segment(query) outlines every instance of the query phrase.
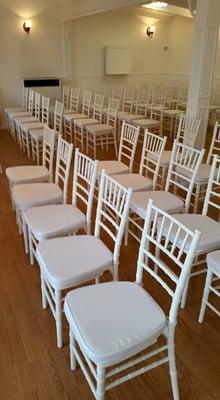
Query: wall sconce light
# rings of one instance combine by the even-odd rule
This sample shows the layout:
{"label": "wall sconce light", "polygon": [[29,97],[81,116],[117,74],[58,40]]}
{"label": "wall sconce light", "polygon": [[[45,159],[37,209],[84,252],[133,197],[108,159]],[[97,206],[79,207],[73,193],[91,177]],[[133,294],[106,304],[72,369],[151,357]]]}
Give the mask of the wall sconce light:
{"label": "wall sconce light", "polygon": [[146,33],[150,39],[151,38],[152,38],[154,33],[156,29],[156,27],[154,26],[149,26],[148,28],[147,26]]}
{"label": "wall sconce light", "polygon": [[23,28],[26,33],[29,34],[32,26],[32,24],[31,20],[27,19],[23,24]]}

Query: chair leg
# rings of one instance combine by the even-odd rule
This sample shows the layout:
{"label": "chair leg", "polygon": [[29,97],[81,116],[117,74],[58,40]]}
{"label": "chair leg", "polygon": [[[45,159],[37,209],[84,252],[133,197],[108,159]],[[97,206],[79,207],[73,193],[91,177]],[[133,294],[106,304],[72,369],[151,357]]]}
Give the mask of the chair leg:
{"label": "chair leg", "polygon": [[56,289],[55,290],[55,314],[56,324],[57,342],[57,347],[60,348],[61,348],[63,344],[62,337],[62,306],[61,291]]}
{"label": "chair leg", "polygon": [[96,137],[94,137],[94,160],[96,160]]}
{"label": "chair leg", "polygon": [[196,184],[195,193],[195,199],[193,213],[197,213],[198,209],[199,201],[201,186],[198,184]]}
{"label": "chair leg", "polygon": [[41,272],[41,289],[42,301],[42,305],[43,309],[46,309],[48,304],[46,296],[46,284],[43,276]]}
{"label": "chair leg", "polygon": [[207,271],[207,273],[206,280],[203,295],[200,312],[198,322],[201,323],[203,322],[205,314],[206,308],[206,304],[208,300],[209,293],[212,280],[213,274],[210,270],[209,268]]}
{"label": "chair leg", "polygon": [[174,338],[174,327],[171,327],[172,332],[169,332],[168,345],[168,351],[169,365],[169,369],[171,381],[172,390],[173,394],[173,399],[175,400],[179,400],[179,393],[177,377],[177,372],[175,358]]}
{"label": "chair leg", "polygon": [[115,132],[114,133],[114,139],[115,153],[117,159],[118,153],[117,144],[117,140]]}
{"label": "chair leg", "polygon": [[28,254],[29,250],[28,241],[28,236],[27,225],[22,214],[21,215],[22,223],[22,227],[24,242],[25,249],[25,253]]}
{"label": "chair leg", "polygon": [[77,364],[77,360],[73,350],[75,346],[76,342],[72,332],[70,328],[69,332],[70,344],[70,367],[73,372],[76,368]]}
{"label": "chair leg", "polygon": [[29,246],[30,263],[32,265],[34,265],[34,259],[33,244],[33,240],[30,228],[28,228],[28,232]]}
{"label": "chair leg", "polygon": [[182,309],[185,308],[187,294],[188,292],[188,288],[189,284],[190,276],[189,276],[185,284],[185,287],[184,288],[182,297],[181,302],[181,307]]}
{"label": "chair leg", "polygon": [[96,396],[95,394],[96,400],[104,400],[105,396],[105,369],[103,367],[97,366],[97,381]]}

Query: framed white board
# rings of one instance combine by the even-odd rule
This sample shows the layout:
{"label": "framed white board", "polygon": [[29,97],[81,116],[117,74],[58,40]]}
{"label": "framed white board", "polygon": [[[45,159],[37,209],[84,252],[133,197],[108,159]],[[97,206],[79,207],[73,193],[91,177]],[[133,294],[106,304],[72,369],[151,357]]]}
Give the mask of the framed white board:
{"label": "framed white board", "polygon": [[115,48],[107,47],[105,50],[105,74],[108,75],[126,75],[131,73],[131,50],[127,48]]}

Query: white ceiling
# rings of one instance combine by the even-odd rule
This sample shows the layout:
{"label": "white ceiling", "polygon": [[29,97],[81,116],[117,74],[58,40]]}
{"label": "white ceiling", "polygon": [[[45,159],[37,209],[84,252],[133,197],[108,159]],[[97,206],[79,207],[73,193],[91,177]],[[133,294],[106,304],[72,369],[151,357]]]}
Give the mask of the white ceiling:
{"label": "white ceiling", "polygon": [[[0,0],[0,7],[7,9],[17,15],[23,18],[29,18],[33,17],[48,8],[56,6],[55,4],[62,4],[61,8],[64,10],[66,6],[71,7],[73,10],[83,6],[85,8],[87,5],[89,9],[94,4],[95,9],[95,4],[101,3],[96,0]],[[187,8],[187,0],[167,0],[169,4],[173,5]],[[127,0],[128,5],[131,5],[128,3],[133,3],[132,5],[139,5],[153,1],[149,0],[142,1],[138,0],[131,1]],[[111,9],[112,0],[102,0],[102,4],[109,3],[109,9]],[[126,3],[126,1],[123,2]]]}
{"label": "white ceiling", "polygon": [[0,0],[0,6],[21,17],[26,18],[32,17],[40,13],[46,9],[53,6],[55,2],[55,0]]}

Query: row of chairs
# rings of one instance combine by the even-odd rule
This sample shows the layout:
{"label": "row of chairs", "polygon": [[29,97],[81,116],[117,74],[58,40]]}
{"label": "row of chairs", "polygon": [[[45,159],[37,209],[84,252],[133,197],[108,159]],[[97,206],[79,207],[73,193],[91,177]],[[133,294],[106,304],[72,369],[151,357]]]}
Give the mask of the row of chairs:
{"label": "row of chairs", "polygon": [[[73,146],[59,136],[57,152],[55,183],[36,183],[40,177],[25,178],[19,185],[13,184],[10,178],[13,168],[6,170],[12,194],[12,200],[17,212],[17,219],[26,239],[26,250],[28,250],[27,236],[29,237],[31,264],[35,255],[40,266],[41,276],[42,301],[44,309],[49,304],[56,322],[58,347],[62,347],[62,305],[64,300],[64,311],[70,326],[70,346],[71,368],[75,369],[77,360],[84,372],[96,399],[102,400],[106,391],[128,379],[168,361],[169,363],[174,400],[179,399],[174,352],[174,336],[178,307],[181,300],[184,306],[191,267],[198,258],[220,247],[220,224],[207,216],[208,207],[213,205],[219,210],[218,202],[213,201],[213,197],[219,199],[220,171],[220,159],[214,156],[202,215],[187,214],[190,196],[204,153],[181,143],[174,142],[165,191],[151,191],[146,186],[146,191],[132,194],[131,188],[123,186],[116,175],[109,176],[105,172],[99,173],[104,165],[75,150],[72,205],[67,205],[67,189]],[[145,201],[145,213],[140,217],[145,221],[142,230],[137,269],[136,283],[124,282],[117,282],[120,248],[123,236],[127,229],[129,209],[134,212],[135,195],[149,194],[148,208]],[[142,288],[143,272],[146,270],[165,289],[172,298],[170,311],[167,320],[161,308]],[[45,164],[49,161],[48,175],[44,179],[50,180],[55,141],[55,133],[45,126],[43,158]],[[168,355],[164,358],[108,383],[108,378],[157,354],[167,350]],[[62,292],[94,279],[98,282],[105,270],[110,270],[116,282],[101,284],[73,290],[63,300]],[[164,139],[146,132],[144,146],[149,149],[151,140],[152,147],[147,156],[149,158],[161,151]],[[91,235],[91,223],[92,201],[98,180],[99,190],[94,235]],[[140,355],[140,351],[147,350],[162,334],[168,342],[163,346]],[[112,253],[100,238],[102,229],[113,241],[115,247]],[[138,129],[123,122],[123,132],[138,134]],[[86,219],[76,205],[77,199],[86,205],[87,214]],[[200,316],[202,320],[207,299],[207,290],[210,286],[210,273]],[[85,227],[88,235],[66,236]],[[159,271],[163,272],[177,286],[169,285]],[[186,195],[185,202],[179,199],[179,191],[185,191]],[[130,358],[132,359],[119,367],[109,368]],[[162,252],[169,258],[168,265],[163,261]],[[29,166],[31,174],[41,167]],[[95,380],[95,386],[86,368],[86,364]],[[58,185],[60,180],[64,183],[63,192]],[[164,201],[166,195],[170,195],[168,201]],[[175,269],[171,269],[170,263],[174,263]],[[177,209],[174,203],[174,199],[179,204]],[[175,270],[179,267],[180,276]],[[201,237],[197,231],[200,227]],[[132,358],[137,353],[137,359]],[[176,185],[178,192],[174,190]]]}
{"label": "row of chairs", "polygon": [[[104,96],[96,94],[94,99],[93,108],[93,115],[90,119],[92,93],[84,90],[82,113],[78,113],[79,101],[79,89],[72,88],[72,105],[73,109],[64,109],[62,103],[57,102],[54,111],[53,125],[56,132],[57,136],[63,132],[64,138],[71,142],[73,141],[75,146],[80,146],[81,150],[84,151],[86,137],[86,151],[89,155],[89,149],[93,150],[94,159],[96,159],[96,147],[114,144],[116,156],[118,151],[116,132],[118,121],[125,121],[139,128],[142,134],[147,120],[150,124],[150,130],[157,134],[158,130],[153,130],[153,125],[157,119],[142,119],[138,120],[132,119],[134,115],[118,111],[119,105],[118,100],[109,98],[109,106],[105,115],[107,120],[103,124],[103,112]],[[29,103],[29,110],[35,110],[36,116],[29,115],[30,111],[26,112],[5,110],[10,122],[17,131],[19,140],[22,144],[23,149],[30,155],[30,144],[32,148],[33,159],[39,164],[42,151],[43,131],[43,124],[49,125],[49,99],[43,97],[41,105],[39,93],[35,93],[35,107],[34,104],[34,93],[30,90]],[[194,211],[198,210],[200,200],[204,198],[204,194],[207,185],[210,169],[210,164],[212,155],[219,151],[219,123],[216,122],[206,163],[201,166],[196,179],[194,191]],[[201,120],[193,118],[181,114],[180,117],[176,137],[176,141],[182,141],[190,146],[194,147],[198,133]],[[171,151],[165,151],[163,153],[160,165],[161,181],[161,187],[164,187],[171,155]],[[42,109],[41,118],[41,122],[37,119],[40,113]],[[159,107],[155,112],[162,112]]]}

